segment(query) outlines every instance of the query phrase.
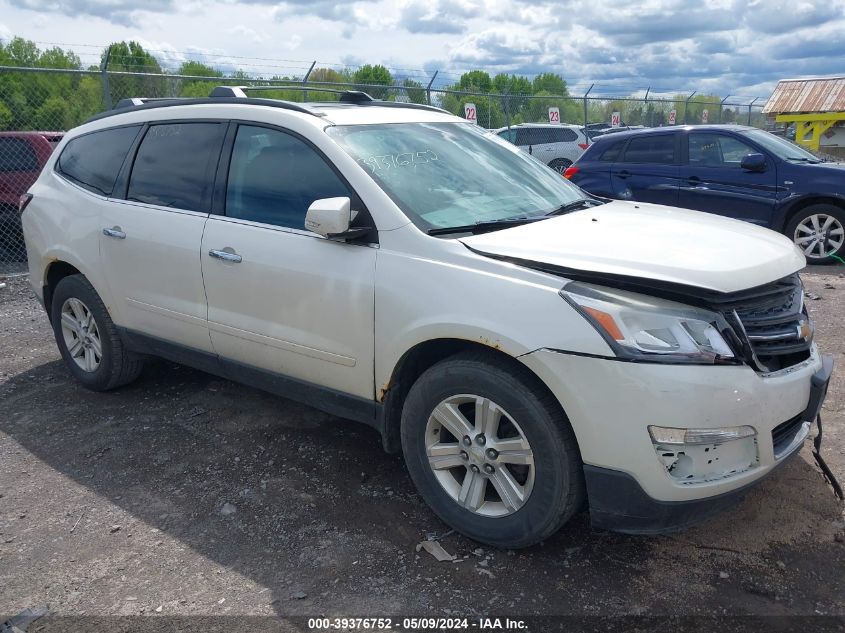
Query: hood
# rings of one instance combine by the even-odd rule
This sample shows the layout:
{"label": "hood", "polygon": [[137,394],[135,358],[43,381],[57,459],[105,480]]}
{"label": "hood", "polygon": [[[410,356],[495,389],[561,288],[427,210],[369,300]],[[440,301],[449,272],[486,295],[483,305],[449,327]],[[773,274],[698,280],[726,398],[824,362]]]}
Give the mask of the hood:
{"label": "hood", "polygon": [[784,277],[803,268],[806,262],[798,248],[787,238],[773,231],[744,222],[699,212],[658,205],[624,201],[613,201],[602,206],[494,232],[462,238],[461,242],[480,254],[538,263],[583,272],[642,278],[727,293],[759,286]]}

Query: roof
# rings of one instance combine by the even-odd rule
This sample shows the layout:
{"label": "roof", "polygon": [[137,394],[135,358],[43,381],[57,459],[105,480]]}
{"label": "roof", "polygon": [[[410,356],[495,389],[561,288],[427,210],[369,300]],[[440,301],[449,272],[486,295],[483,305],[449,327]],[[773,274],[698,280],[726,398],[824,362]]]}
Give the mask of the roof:
{"label": "roof", "polygon": [[834,112],[845,112],[845,77],[821,77],[780,80],[763,109],[763,113],[769,114]]}
{"label": "roof", "polygon": [[600,143],[613,142],[633,136],[656,134],[678,131],[700,131],[712,132],[729,131],[740,132],[757,129],[752,127],[732,124],[710,124],[708,125],[684,125],[666,126],[651,128],[644,128],[626,129],[610,134],[603,134],[595,136],[592,140],[593,143]]}

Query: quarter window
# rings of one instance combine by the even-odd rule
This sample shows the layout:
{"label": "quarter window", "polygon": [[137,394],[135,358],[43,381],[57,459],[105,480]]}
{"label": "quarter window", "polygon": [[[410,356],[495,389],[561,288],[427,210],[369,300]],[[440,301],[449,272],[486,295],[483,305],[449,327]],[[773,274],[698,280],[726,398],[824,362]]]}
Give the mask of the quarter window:
{"label": "quarter window", "polygon": [[4,138],[0,137],[0,173],[17,172],[29,172],[40,170],[35,152],[31,145],[25,139],[19,138]]}
{"label": "quarter window", "polygon": [[214,173],[225,129],[225,125],[218,123],[168,123],[154,125],[149,128],[140,145],[132,168],[127,195],[127,199],[145,203],[194,211],[209,212]]}
{"label": "quarter window", "polygon": [[631,139],[624,154],[623,162],[638,163],[675,164],[675,137],[671,135],[644,135]]}
{"label": "quarter window", "polygon": [[75,183],[95,193],[107,196],[112,194],[116,180],[127,154],[142,126],[128,126],[95,132],[74,138],[64,148],[58,160],[58,171]]}
{"label": "quarter window", "polygon": [[245,125],[239,127],[233,149],[228,178],[226,202],[226,216],[290,228],[303,229],[307,209],[317,199],[336,197],[353,197],[348,188],[320,155],[310,146],[295,136],[277,130]]}
{"label": "quarter window", "polygon": [[693,133],[689,135],[689,161],[690,165],[729,167],[740,167],[742,159],[749,154],[757,151],[734,137],[719,134]]}

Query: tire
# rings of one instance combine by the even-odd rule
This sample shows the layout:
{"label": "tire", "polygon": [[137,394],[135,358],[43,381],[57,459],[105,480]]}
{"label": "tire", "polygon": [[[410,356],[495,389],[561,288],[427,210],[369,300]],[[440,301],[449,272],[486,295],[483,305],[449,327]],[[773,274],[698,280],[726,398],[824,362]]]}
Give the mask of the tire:
{"label": "tire", "polygon": [[572,161],[565,159],[554,159],[547,165],[562,175],[566,169],[572,165]]}
{"label": "tire", "polygon": [[[791,218],[786,227],[785,232],[786,236],[793,240],[805,254],[808,264],[827,264],[836,261],[832,254],[845,260],[845,210],[833,205],[824,203],[811,205],[801,209]],[[815,235],[816,229],[824,229],[824,231]]]}
{"label": "tire", "polygon": [[[497,547],[518,548],[530,546],[551,536],[584,504],[585,491],[581,457],[573,431],[557,402],[528,370],[515,363],[506,363],[491,353],[467,353],[453,356],[436,364],[424,372],[411,388],[404,405],[401,422],[401,442],[408,470],[419,492],[438,517],[454,529],[477,541]],[[477,432],[473,406],[484,401],[495,404],[502,413],[499,429],[488,441],[473,437],[469,446],[448,429],[458,423],[441,424],[444,410],[462,411],[468,429]],[[511,499],[510,509],[500,491],[509,474],[525,494],[521,499],[505,486]],[[534,465],[513,464],[515,454],[530,453]],[[502,452],[492,460],[486,447],[502,447]],[[436,471],[429,463],[429,453],[442,466]],[[504,458],[506,447],[524,447]],[[472,473],[471,467],[494,468],[493,475],[483,469]],[[456,404],[464,396],[470,395],[477,400]],[[464,504],[459,501],[464,489],[469,491]],[[467,455],[455,455],[455,446],[459,446]]]}
{"label": "tire", "polygon": [[[143,368],[143,360],[127,351],[101,299],[88,280],[81,273],[61,279],[54,290],[51,306],[51,320],[57,344],[63,358],[70,371],[83,386],[94,391],[108,391],[132,382],[139,376]],[[79,325],[84,322],[88,322],[87,328]],[[76,319],[76,328],[70,322]],[[95,359],[89,365],[89,358]],[[99,347],[99,358],[96,352]]]}

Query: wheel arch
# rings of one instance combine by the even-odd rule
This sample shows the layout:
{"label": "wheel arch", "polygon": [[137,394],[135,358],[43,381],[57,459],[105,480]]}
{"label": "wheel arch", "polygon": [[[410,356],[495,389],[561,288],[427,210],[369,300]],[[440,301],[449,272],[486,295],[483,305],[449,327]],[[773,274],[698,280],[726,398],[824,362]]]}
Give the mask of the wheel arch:
{"label": "wheel arch", "polygon": [[776,226],[771,227],[780,232],[784,232],[791,221],[799,212],[809,206],[816,204],[830,204],[839,208],[845,211],[845,196],[837,194],[807,194],[790,202],[784,211]]}
{"label": "wheel arch", "polygon": [[450,357],[463,353],[473,352],[489,357],[492,361],[509,365],[528,375],[538,389],[550,395],[560,408],[561,413],[566,417],[565,411],[552,392],[534,371],[529,368],[516,357],[497,347],[473,340],[457,338],[436,338],[417,343],[403,354],[395,365],[388,382],[378,390],[377,399],[381,404],[380,410],[382,437],[385,450],[390,453],[396,453],[401,450],[400,437],[400,421],[405,400],[412,384],[428,369],[437,363]]}
{"label": "wheel arch", "polygon": [[77,274],[83,274],[76,266],[66,261],[54,259],[45,267],[44,277],[42,281],[42,295],[44,307],[50,320],[52,319],[52,312],[51,308],[53,295],[56,287],[61,280],[66,277]]}

